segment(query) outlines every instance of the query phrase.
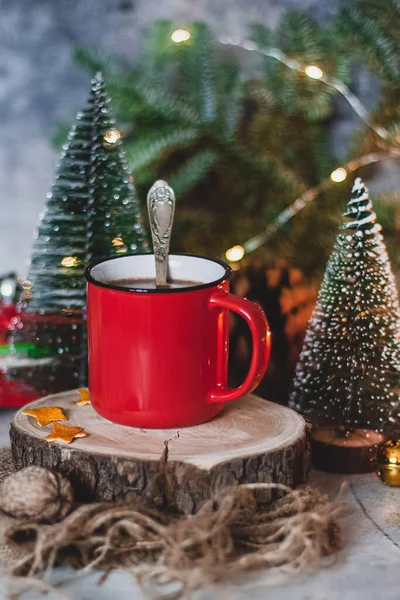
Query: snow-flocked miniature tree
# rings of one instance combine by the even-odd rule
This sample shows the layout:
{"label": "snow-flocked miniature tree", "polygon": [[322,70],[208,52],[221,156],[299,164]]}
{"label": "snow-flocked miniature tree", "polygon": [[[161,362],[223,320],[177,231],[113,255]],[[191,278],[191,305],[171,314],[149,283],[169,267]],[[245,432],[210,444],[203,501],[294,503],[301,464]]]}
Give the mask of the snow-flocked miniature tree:
{"label": "snow-flocked miniature tree", "polygon": [[309,324],[299,362],[296,370],[290,405],[309,418],[312,423],[320,425],[328,424],[341,425],[348,431],[361,427],[381,430],[400,424],[399,382],[400,378],[400,315],[398,295],[387,253],[366,186],[357,177],[352,190],[352,195],[344,215],[346,219],[337,238],[335,246],[327,265],[318,300]]}
{"label": "snow-flocked miniature tree", "polygon": [[[91,90],[87,107],[76,114],[76,120],[63,147],[60,161],[51,190],[47,195],[47,203],[36,233],[27,281],[24,285],[26,299],[21,312],[21,330],[16,330],[13,336],[14,358],[8,369],[8,375],[29,384],[39,395],[86,385],[87,356],[85,318],[86,284],[83,273],[86,265],[94,260],[146,250],[148,246],[135,191],[121,147],[121,135],[110,112],[110,99],[105,92],[102,77],[99,73],[91,82]],[[17,350],[23,348],[24,356]]]}

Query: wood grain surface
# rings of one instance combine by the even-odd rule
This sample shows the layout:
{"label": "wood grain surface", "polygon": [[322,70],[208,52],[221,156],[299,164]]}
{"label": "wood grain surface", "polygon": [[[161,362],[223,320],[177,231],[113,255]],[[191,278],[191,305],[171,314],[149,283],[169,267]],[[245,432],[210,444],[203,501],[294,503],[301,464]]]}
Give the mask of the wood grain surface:
{"label": "wood grain surface", "polygon": [[18,467],[34,464],[53,468],[69,476],[81,499],[113,500],[124,497],[129,493],[139,493],[144,501],[160,505],[172,505],[182,512],[195,512],[214,491],[243,482],[272,481],[294,486],[305,482],[309,472],[310,457],[306,422],[294,411],[251,395],[228,404],[218,416],[209,422],[190,428],[157,430],[132,428],[112,423],[97,414],[91,405],[77,406],[78,391],[70,391],[46,397],[30,404],[29,408],[44,406],[60,406],[68,418],[68,425],[84,427],[88,437],[76,439],[69,445],[44,440],[52,426],[40,427],[34,418],[23,414],[23,409],[17,412],[13,420],[10,434],[14,459]]}

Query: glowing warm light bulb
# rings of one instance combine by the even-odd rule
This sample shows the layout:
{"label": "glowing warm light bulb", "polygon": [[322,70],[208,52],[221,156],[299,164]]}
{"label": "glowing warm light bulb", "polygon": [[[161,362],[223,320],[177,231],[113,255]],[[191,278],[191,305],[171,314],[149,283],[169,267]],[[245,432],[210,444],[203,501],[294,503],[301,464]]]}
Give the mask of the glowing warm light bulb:
{"label": "glowing warm light bulb", "polygon": [[185,29],[177,29],[172,33],[171,37],[172,41],[176,43],[180,43],[186,41],[190,38],[191,35],[189,31]]}
{"label": "glowing warm light bulb", "polygon": [[111,130],[107,131],[103,137],[104,141],[108,144],[112,145],[117,143],[121,140],[122,136],[121,132],[117,129],[109,129]]}
{"label": "glowing warm light bulb", "polygon": [[347,175],[347,173],[346,169],[340,167],[336,169],[330,174],[330,176],[331,180],[336,183],[342,182],[346,179]]}
{"label": "glowing warm light bulb", "polygon": [[225,254],[227,260],[231,262],[235,262],[240,261],[243,257],[245,253],[245,251],[243,247],[239,245],[237,245],[227,250]]}
{"label": "glowing warm light bulb", "polygon": [[125,245],[121,237],[115,237],[112,241],[113,246],[117,247]]}
{"label": "glowing warm light bulb", "polygon": [[320,79],[322,78],[324,73],[323,72],[318,66],[312,65],[308,65],[305,69],[304,71],[306,75],[310,78],[315,79]]}
{"label": "glowing warm light bulb", "polygon": [[63,258],[61,262],[61,265],[65,267],[74,267],[78,265],[79,263],[79,259],[78,261],[77,257],[71,256],[67,256]]}
{"label": "glowing warm light bulb", "polygon": [[4,279],[1,284],[0,287],[0,295],[4,297],[10,297],[13,295],[15,287],[11,279]]}

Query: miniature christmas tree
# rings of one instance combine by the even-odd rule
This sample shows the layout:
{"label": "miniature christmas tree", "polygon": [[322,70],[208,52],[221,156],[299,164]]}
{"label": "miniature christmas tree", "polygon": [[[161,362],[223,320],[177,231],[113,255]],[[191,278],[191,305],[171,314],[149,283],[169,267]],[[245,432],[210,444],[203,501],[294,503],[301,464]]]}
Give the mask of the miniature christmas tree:
{"label": "miniature christmas tree", "polygon": [[316,306],[309,324],[299,362],[296,371],[290,406],[306,415],[312,423],[320,425],[332,424],[341,426],[346,433],[361,428],[367,428],[385,432],[400,425],[399,381],[400,373],[400,314],[398,296],[387,253],[366,186],[357,178],[345,213],[346,221],[341,227],[333,252],[328,262]]}
{"label": "miniature christmas tree", "polygon": [[[52,188],[47,195],[47,204],[36,233],[28,278],[24,285],[25,295],[21,316],[22,329],[15,332],[13,340],[15,350],[7,375],[28,381],[39,394],[86,385],[86,369],[87,359],[85,325],[86,284],[83,273],[88,262],[115,255],[147,249],[146,237],[140,216],[139,206],[124,157],[121,151],[121,136],[110,113],[109,99],[104,90],[102,77],[99,73],[93,80],[87,108],[78,113],[63,150]],[[19,347],[25,348],[25,357],[18,351]],[[23,346],[18,346],[20,341],[26,342]],[[27,341],[29,350],[26,357]]]}

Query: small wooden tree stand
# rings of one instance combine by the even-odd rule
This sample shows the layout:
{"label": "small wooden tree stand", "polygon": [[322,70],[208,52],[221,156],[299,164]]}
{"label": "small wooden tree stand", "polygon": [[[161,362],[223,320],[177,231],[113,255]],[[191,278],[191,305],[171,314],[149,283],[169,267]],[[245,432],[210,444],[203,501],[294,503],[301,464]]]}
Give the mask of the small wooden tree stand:
{"label": "small wooden tree stand", "polygon": [[325,426],[323,427],[313,427],[311,434],[312,454],[313,458],[312,463],[314,468],[329,472],[344,474],[351,474],[373,472],[376,468],[375,458],[379,447],[387,438],[382,434],[371,430],[360,428],[348,433],[344,427],[336,426]]}
{"label": "small wooden tree stand", "polygon": [[226,405],[222,413],[211,421],[195,427],[173,430],[148,430],[131,428],[111,423],[97,414],[91,405],[77,406],[78,392],[70,391],[50,396],[31,403],[27,407],[54,406],[62,407],[68,419],[68,425],[82,426],[88,437],[75,439],[70,445],[56,442],[47,442],[44,438],[51,430],[51,425],[41,428],[33,417],[24,415],[22,409],[14,416],[10,433],[13,457],[17,468],[33,465],[51,468],[67,476],[74,487],[79,501],[110,501],[124,498],[129,494],[139,494],[144,502],[172,508],[187,513],[195,512],[213,493],[225,487],[240,483],[277,482],[293,487],[307,481],[310,465],[308,432],[305,421],[294,411],[251,395]]}

